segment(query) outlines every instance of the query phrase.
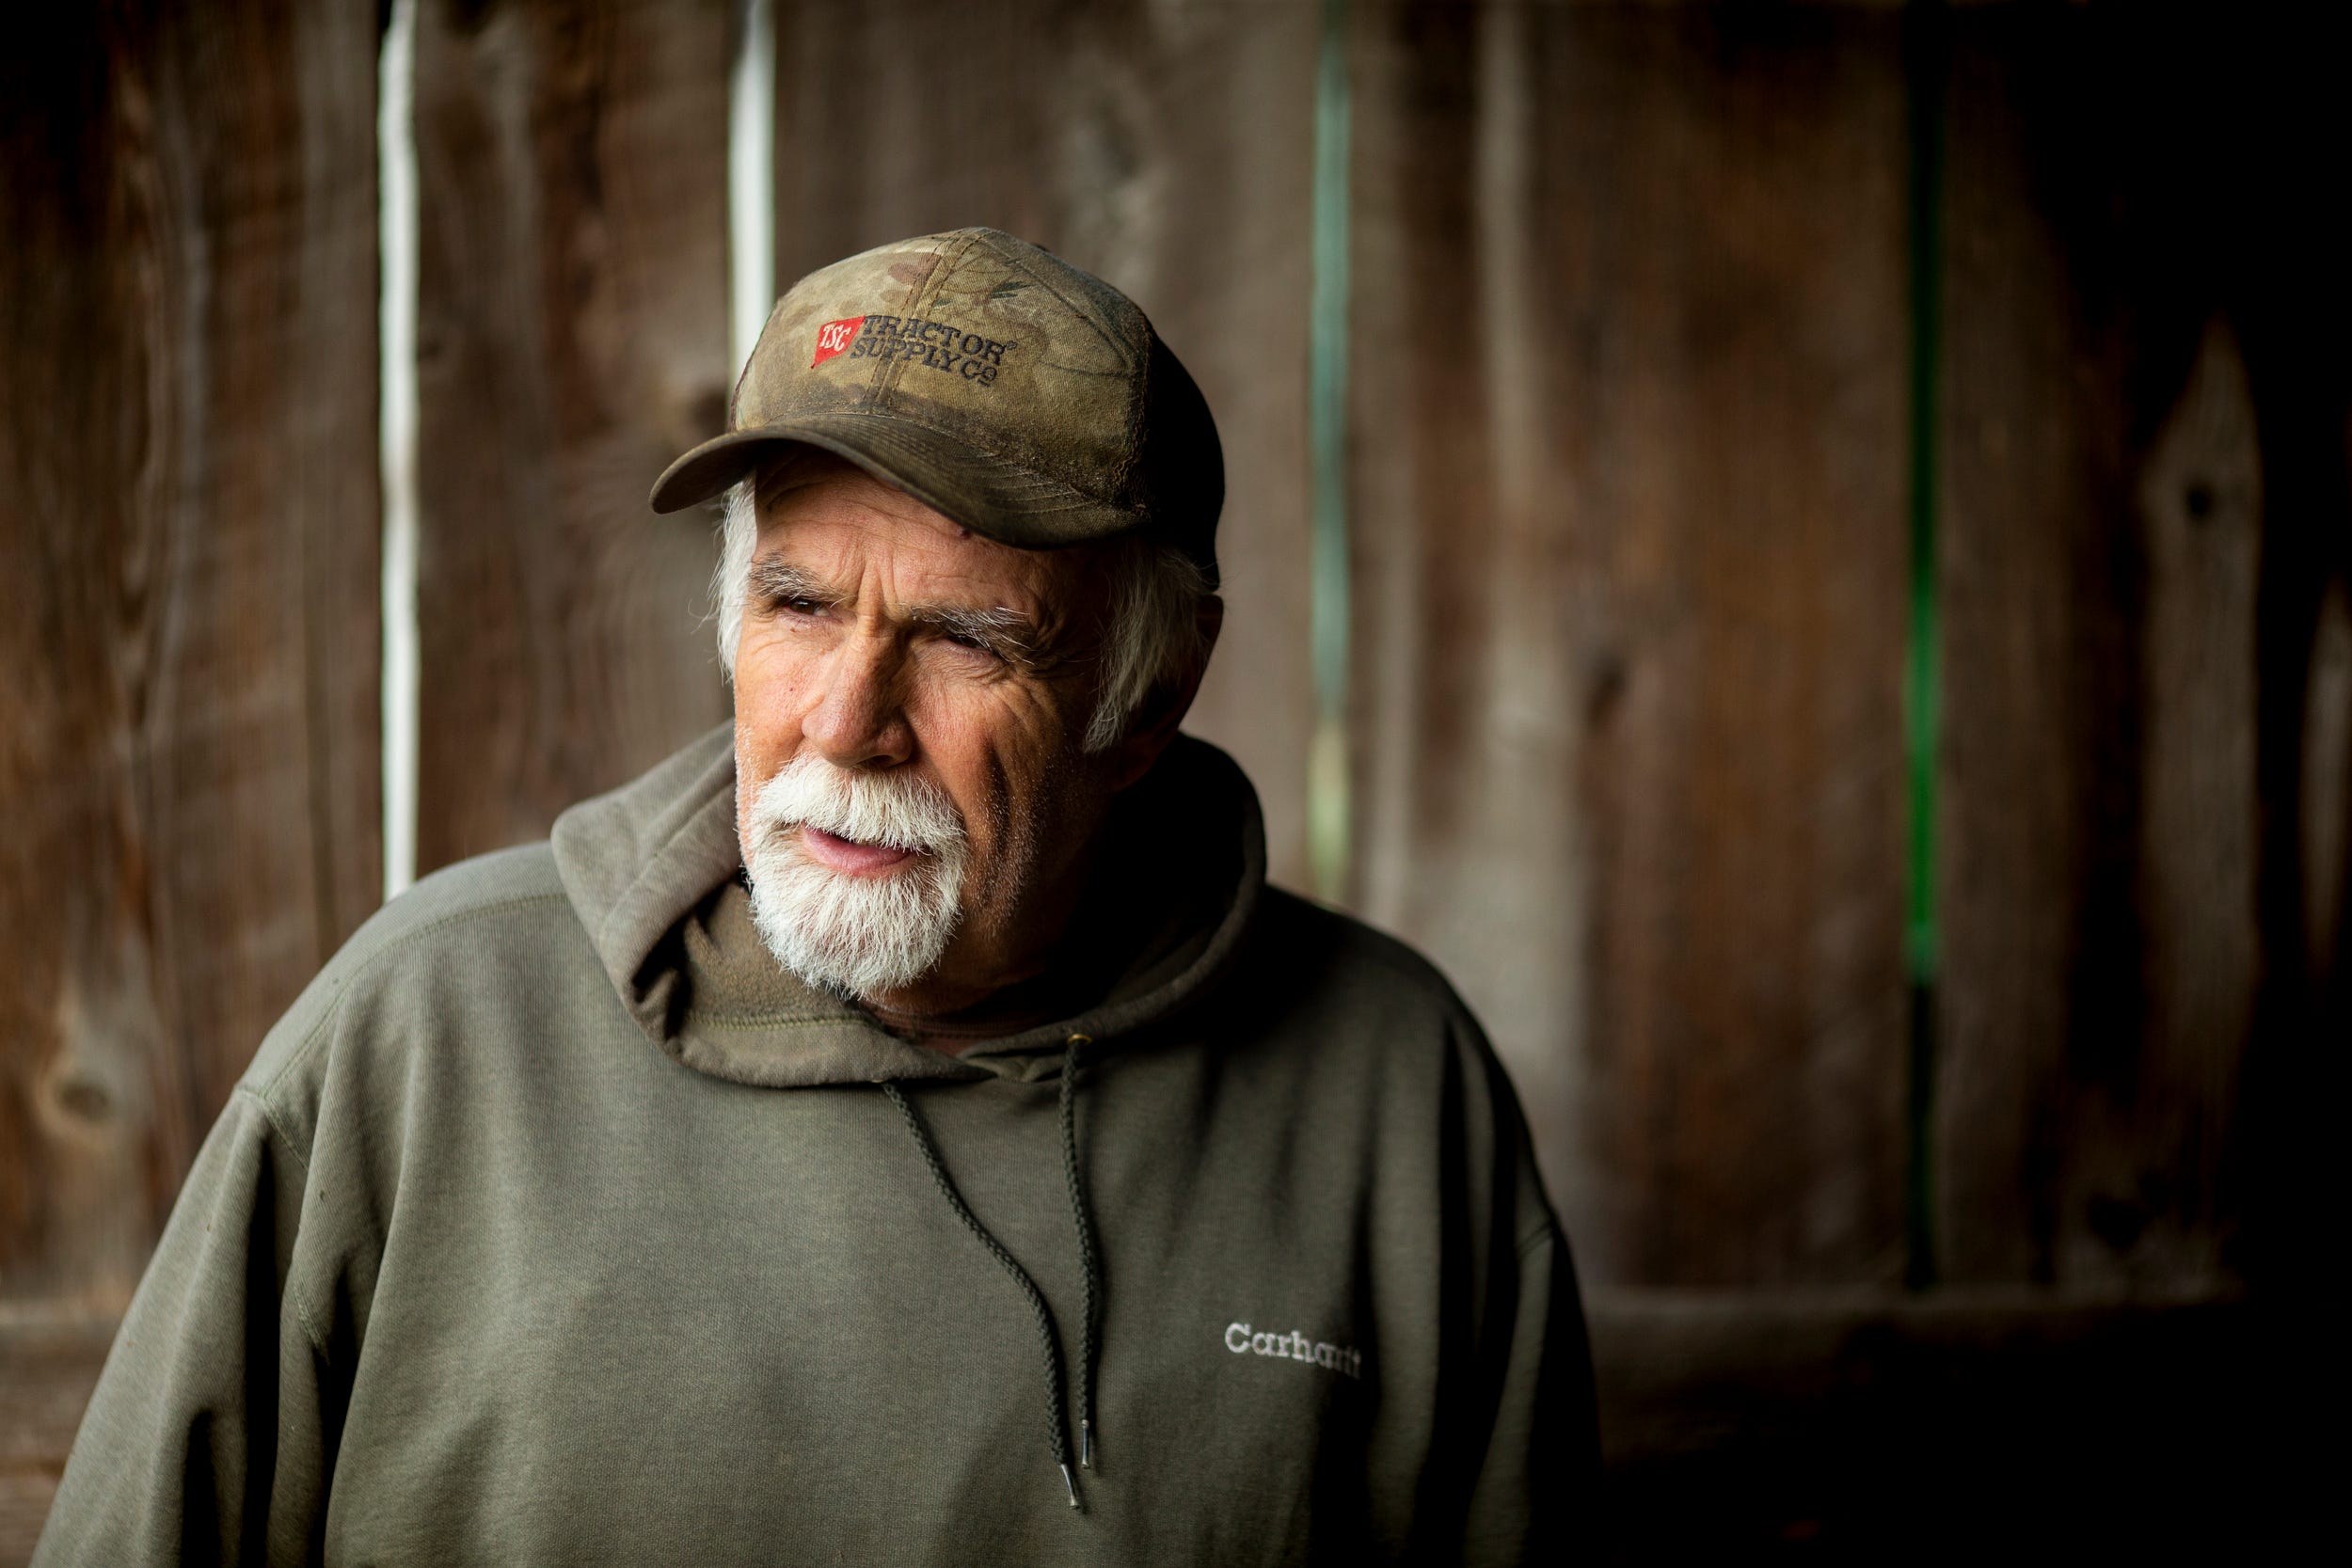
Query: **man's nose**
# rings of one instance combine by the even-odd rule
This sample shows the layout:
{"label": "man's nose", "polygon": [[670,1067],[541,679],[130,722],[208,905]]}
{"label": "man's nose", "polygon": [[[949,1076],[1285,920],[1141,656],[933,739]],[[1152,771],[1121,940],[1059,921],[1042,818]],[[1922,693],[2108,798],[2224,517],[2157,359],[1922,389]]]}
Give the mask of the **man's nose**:
{"label": "man's nose", "polygon": [[845,768],[891,766],[907,761],[913,751],[912,734],[905,718],[901,689],[902,666],[889,638],[851,636],[836,646],[818,671],[815,701],[801,723],[803,739],[830,763]]}

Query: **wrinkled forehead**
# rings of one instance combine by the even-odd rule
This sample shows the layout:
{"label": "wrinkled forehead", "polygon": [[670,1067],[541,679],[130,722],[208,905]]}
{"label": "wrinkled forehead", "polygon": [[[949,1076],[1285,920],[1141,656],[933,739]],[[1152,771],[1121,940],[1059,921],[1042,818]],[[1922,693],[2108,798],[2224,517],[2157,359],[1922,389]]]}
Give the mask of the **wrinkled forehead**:
{"label": "wrinkled forehead", "polygon": [[754,481],[761,558],[784,558],[806,572],[854,575],[882,550],[911,581],[932,593],[946,585],[983,609],[1005,603],[1053,623],[1083,623],[1080,608],[1101,602],[1111,546],[1093,545],[1057,549],[1022,549],[979,535],[843,458],[818,449],[797,446],[761,468]]}

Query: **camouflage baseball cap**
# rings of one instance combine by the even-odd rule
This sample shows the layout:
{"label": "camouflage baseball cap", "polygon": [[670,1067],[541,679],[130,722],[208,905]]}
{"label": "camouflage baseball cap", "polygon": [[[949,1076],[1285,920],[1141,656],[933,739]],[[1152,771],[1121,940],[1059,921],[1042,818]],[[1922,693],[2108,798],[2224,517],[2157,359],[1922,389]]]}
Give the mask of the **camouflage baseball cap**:
{"label": "camouflage baseball cap", "polygon": [[1198,388],[1135,304],[1107,284],[1034,245],[994,230],[972,228],[897,242],[836,262],[803,277],[773,308],[732,396],[728,431],[679,456],[656,482],[653,510],[672,513],[717,495],[794,441],[831,451],[981,535],[1025,548],[1065,546],[1139,531],[1181,548],[1216,581],[1214,532],[1224,493],[1221,453],[1213,420]]}

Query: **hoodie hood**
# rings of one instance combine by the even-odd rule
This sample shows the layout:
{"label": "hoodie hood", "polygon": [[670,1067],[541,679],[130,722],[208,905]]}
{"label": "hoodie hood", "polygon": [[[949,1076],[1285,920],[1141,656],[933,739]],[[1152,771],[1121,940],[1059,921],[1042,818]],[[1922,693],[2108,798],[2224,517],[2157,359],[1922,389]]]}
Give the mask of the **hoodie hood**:
{"label": "hoodie hood", "polygon": [[1232,957],[1264,884],[1263,829],[1254,791],[1236,765],[1214,745],[1180,736],[1148,775],[1116,801],[1088,889],[1045,976],[1025,985],[1041,998],[1043,1021],[952,1054],[898,1036],[860,1006],[801,982],[770,955],[752,923],[737,838],[733,727],[717,727],[628,785],[576,805],[558,817],[550,836],[562,883],[622,1004],[654,1043],[688,1068],[755,1087],[792,1087],[926,1079],[1050,1079],[1061,1074],[1065,1042],[1078,1035],[1105,1047],[1180,1012],[1208,992]]}

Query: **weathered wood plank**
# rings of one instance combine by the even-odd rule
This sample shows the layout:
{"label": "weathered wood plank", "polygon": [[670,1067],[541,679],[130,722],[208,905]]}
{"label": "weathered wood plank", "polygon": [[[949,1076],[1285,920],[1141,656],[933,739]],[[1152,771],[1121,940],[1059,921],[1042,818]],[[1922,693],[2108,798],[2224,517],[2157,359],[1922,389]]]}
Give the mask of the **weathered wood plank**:
{"label": "weathered wood plank", "polygon": [[[1313,707],[1307,645],[1306,351],[1312,87],[1318,8],[1311,5],[1116,4],[1108,0],[979,0],[946,8],[902,0],[821,0],[778,8],[776,251],[779,286],[834,260],[903,236],[981,223],[1020,234],[1107,278],[1136,300],[1200,382],[1219,423],[1229,488],[1218,541],[1228,613],[1221,644],[1187,727],[1229,749],[1249,772],[1264,802],[1274,875],[1305,886],[1305,757]],[[925,61],[921,91],[884,90],[894,66],[914,52]]]}
{"label": "weathered wood plank", "polygon": [[73,1440],[119,1322],[111,1312],[26,1309],[14,1306],[0,1309],[0,1568],[14,1568],[27,1561],[42,1528]]}
{"label": "weathered wood plank", "polygon": [[0,1296],[124,1304],[198,1141],[269,1024],[379,896],[373,8],[254,1],[226,8],[41,8],[0,57],[0,563],[14,610],[1,621],[0,776],[0,928],[13,970],[0,995]]}
{"label": "weathered wood plank", "polygon": [[1484,1018],[1515,1075],[1586,1276],[1608,1284],[1883,1280],[1900,1268],[1902,784],[1899,679],[1904,633],[1904,103],[1895,18],[1845,10],[1492,7],[1359,8],[1353,489],[1358,631],[1353,719],[1362,907],[1436,955]]}
{"label": "weathered wood plank", "polygon": [[[2265,968],[2258,884],[2263,857],[2258,602],[2269,543],[2261,426],[2233,312],[2247,297],[2229,253],[2250,246],[2229,218],[2232,182],[2258,178],[2267,154],[2243,64],[2246,35],[2106,12],[2040,16],[1972,9],[1954,20],[1950,94],[1943,578],[1946,685],[1942,835],[1945,885],[1934,1167],[1941,1269],[1956,1279],[2186,1284],[2221,1277],[2240,1212],[2229,1191],[2242,1069]],[[2180,120],[2183,94],[2233,106],[2205,128]]]}
{"label": "weathered wood plank", "polygon": [[727,366],[726,123],[731,8],[725,2],[469,4],[429,0],[419,11],[415,127],[420,200],[419,423],[421,712],[419,870],[542,834],[564,805],[630,777],[729,711],[704,611],[714,548],[708,515],[653,516],[644,496],[669,459],[722,424]]}

